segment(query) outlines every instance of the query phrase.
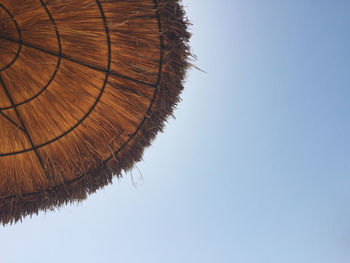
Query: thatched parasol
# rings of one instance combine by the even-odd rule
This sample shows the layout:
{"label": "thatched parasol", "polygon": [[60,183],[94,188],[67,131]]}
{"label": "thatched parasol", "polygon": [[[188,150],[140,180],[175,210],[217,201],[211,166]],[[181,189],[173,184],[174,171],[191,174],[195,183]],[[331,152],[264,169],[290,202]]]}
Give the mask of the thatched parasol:
{"label": "thatched parasol", "polygon": [[3,224],[15,222],[25,216],[85,198],[89,194],[111,182],[113,176],[120,176],[122,171],[130,169],[140,159],[145,148],[163,127],[166,119],[172,112],[179,99],[179,95],[183,88],[182,83],[188,65],[189,51],[188,45],[189,35],[183,9],[177,0],[77,0],[62,1],[54,0],[0,0],[0,220]]}

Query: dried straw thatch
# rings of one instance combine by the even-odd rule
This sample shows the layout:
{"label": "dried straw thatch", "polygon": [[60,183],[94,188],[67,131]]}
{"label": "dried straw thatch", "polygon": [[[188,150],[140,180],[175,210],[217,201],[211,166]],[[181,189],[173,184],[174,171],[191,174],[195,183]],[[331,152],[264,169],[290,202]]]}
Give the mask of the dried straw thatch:
{"label": "dried straw thatch", "polygon": [[187,30],[188,23],[181,5],[175,0],[70,0],[66,1],[50,0],[0,0],[0,223],[15,222],[25,216],[78,200],[83,200],[89,194],[111,182],[113,176],[120,176],[122,170],[128,170],[141,158],[143,151],[162,128],[167,117],[172,114],[183,88],[182,83],[188,65],[189,51],[188,42],[190,35]]}

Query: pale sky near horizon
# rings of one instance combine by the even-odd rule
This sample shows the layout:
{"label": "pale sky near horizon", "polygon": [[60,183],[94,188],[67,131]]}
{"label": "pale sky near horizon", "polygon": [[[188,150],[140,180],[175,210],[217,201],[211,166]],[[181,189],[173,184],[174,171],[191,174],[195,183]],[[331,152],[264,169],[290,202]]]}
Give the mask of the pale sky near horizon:
{"label": "pale sky near horizon", "polygon": [[0,263],[80,262],[167,263],[346,263],[350,262],[350,125],[349,121],[350,111],[350,1],[302,0],[185,0],[184,4],[189,17],[193,24],[191,46],[198,58],[195,64],[206,73],[191,69],[188,75],[181,101],[175,113],[176,120],[170,119],[165,130],[145,153],[143,162],[136,165],[144,177],[141,181],[138,169],[132,171],[137,187],[133,186],[129,175],[93,195],[79,205],[71,205],[54,212],[42,213],[13,226],[0,227]]}

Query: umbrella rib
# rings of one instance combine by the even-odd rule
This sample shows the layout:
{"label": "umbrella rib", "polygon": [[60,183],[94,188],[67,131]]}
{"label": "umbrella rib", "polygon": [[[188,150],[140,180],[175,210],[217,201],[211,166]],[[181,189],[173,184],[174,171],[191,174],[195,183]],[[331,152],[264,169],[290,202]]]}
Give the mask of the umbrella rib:
{"label": "umbrella rib", "polygon": [[32,148],[35,153],[42,168],[50,184],[51,186],[52,184],[52,180],[45,168],[44,165],[43,161],[36,148],[28,131],[18,111],[10,94],[1,76],[0,77],[0,82],[10,102],[13,107],[18,118],[29,142],[31,144]]}
{"label": "umbrella rib", "polygon": [[[55,52],[47,50],[29,43],[22,41],[22,45],[51,55],[62,58],[77,64],[96,70],[105,73],[107,73],[107,69],[91,65],[85,62],[75,59],[63,54],[58,54]],[[136,83],[155,88],[155,85],[142,81],[133,78],[119,73],[115,72],[109,70],[108,72],[109,74],[114,76],[132,81]],[[0,34],[0,38],[13,42],[18,43],[20,43],[20,41],[1,35]]]}
{"label": "umbrella rib", "polygon": [[19,39],[18,44],[19,44],[18,49],[14,58],[8,65],[3,68],[0,69],[0,72],[5,70],[9,68],[12,64],[16,63],[15,62],[18,58],[22,48],[22,38],[21,31],[18,24],[16,20],[6,7],[0,3],[0,7],[4,9],[7,14],[9,15],[15,25],[18,35]]}
{"label": "umbrella rib", "polygon": [[162,36],[162,28],[160,16],[158,6],[158,2],[157,0],[153,0],[155,9],[156,9],[156,15],[158,26],[159,33],[160,51],[159,67],[158,71],[157,82],[155,85],[155,91],[153,95],[153,97],[145,115],[143,119],[135,131],[121,147],[110,156],[106,159],[103,162],[104,165],[108,162],[114,157],[117,158],[118,153],[126,147],[132,139],[136,138],[135,137],[141,129],[151,111],[157,95],[159,91],[159,86],[161,78],[162,70],[163,70],[164,50],[164,40]]}
{"label": "umbrella rib", "polygon": [[1,111],[0,110],[0,114],[6,119],[14,125],[19,129],[23,131],[24,133],[24,129],[21,127],[13,120],[4,113]]}
{"label": "umbrella rib", "polygon": [[[60,67],[61,63],[62,46],[59,32],[56,24],[52,16],[47,8],[44,3],[40,0],[41,3],[48,15],[55,29],[57,39],[59,52],[57,58],[58,56],[57,64],[53,74],[47,84],[36,94],[32,97],[14,105],[16,107],[26,103],[40,96],[49,86],[55,77]],[[23,41],[20,29],[18,26],[17,22],[14,20],[15,23],[17,28],[19,37],[19,41],[14,40],[9,38],[5,36],[0,36],[0,38],[2,38],[8,41],[16,43],[16,42],[20,44],[20,48],[22,47],[23,43]],[[0,111],[9,109],[13,108],[13,106],[11,107],[4,107],[0,108]],[[19,56],[19,51],[18,54]]]}

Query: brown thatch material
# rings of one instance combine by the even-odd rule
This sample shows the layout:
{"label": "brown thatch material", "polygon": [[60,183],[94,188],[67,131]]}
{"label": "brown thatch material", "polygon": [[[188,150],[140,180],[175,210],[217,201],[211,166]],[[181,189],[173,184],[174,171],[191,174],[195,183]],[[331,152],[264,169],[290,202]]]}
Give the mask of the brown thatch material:
{"label": "brown thatch material", "polygon": [[140,160],[144,150],[163,127],[166,120],[178,102],[189,57],[187,22],[178,0],[73,0],[67,1],[45,0],[0,0],[0,222],[4,224],[18,221],[25,216],[85,198],[91,193],[111,182],[113,176],[120,176],[122,171],[132,168],[135,162]]}

